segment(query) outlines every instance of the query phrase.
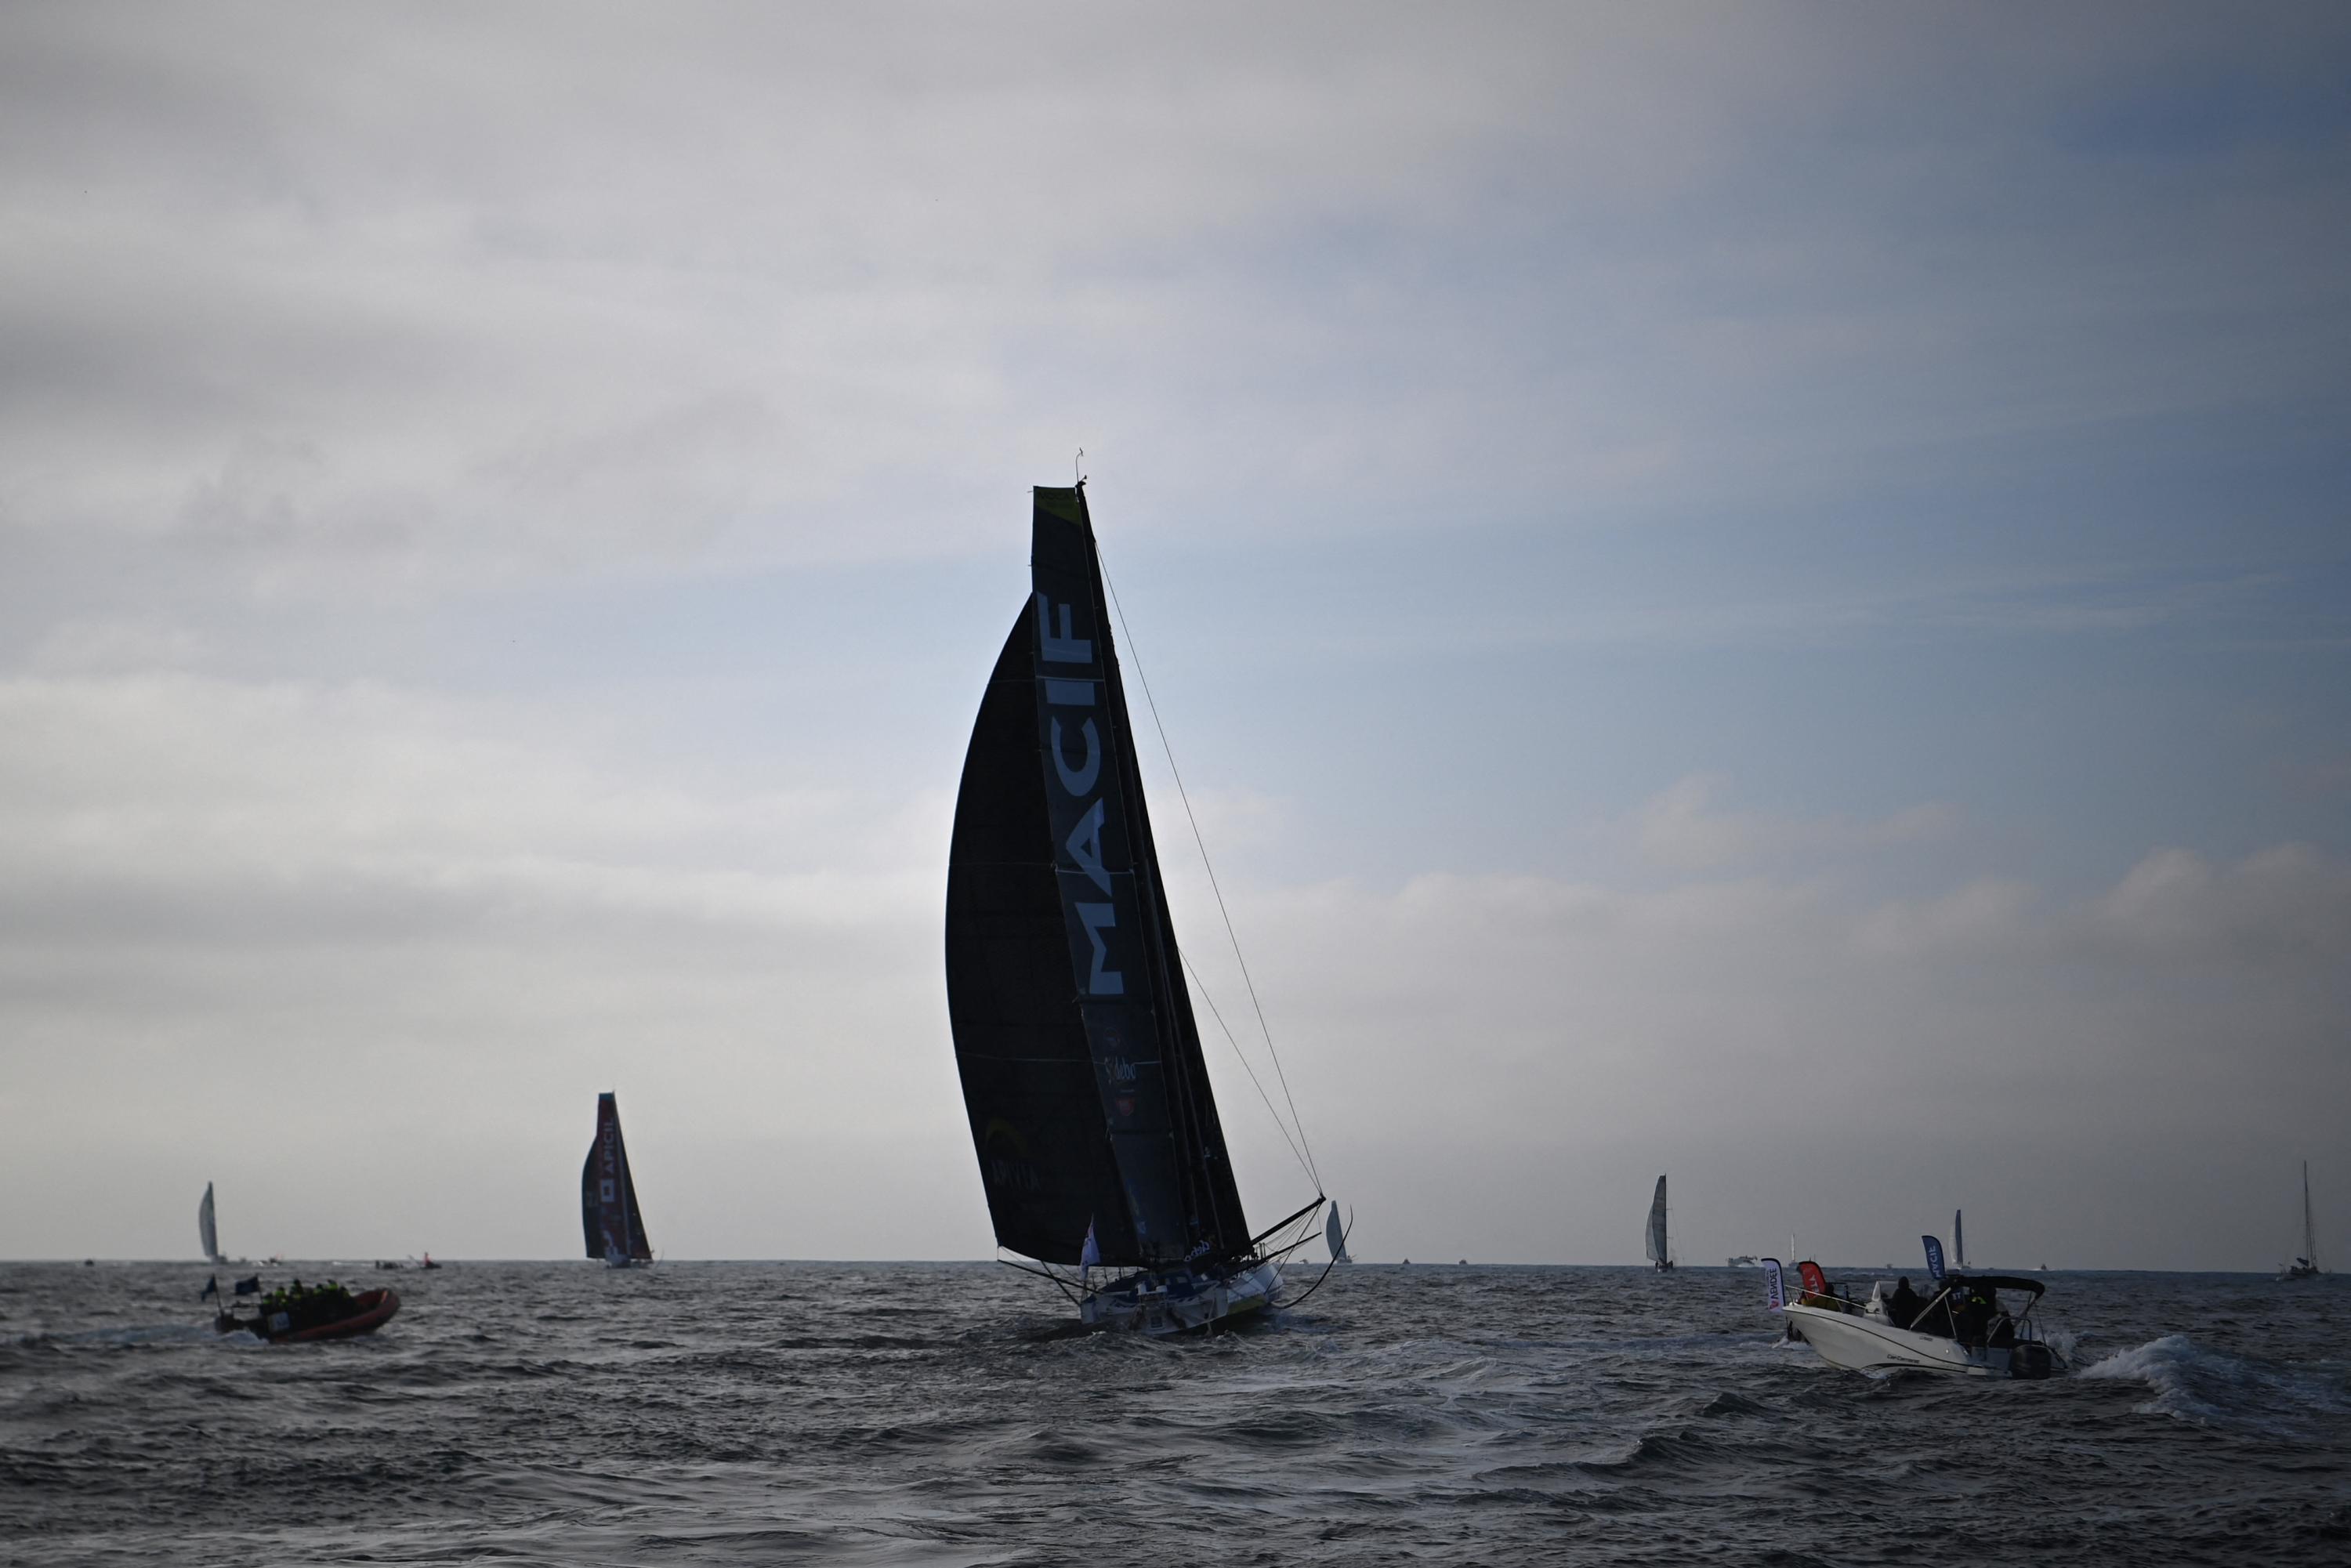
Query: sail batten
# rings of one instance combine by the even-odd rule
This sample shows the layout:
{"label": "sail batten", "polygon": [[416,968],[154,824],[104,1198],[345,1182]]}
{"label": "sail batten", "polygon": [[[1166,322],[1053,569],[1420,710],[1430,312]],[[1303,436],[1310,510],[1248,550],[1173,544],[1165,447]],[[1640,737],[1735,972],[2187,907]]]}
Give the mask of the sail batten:
{"label": "sail batten", "polygon": [[949,871],[946,934],[948,1004],[972,1133],[999,1246],[1050,1262],[1077,1263],[1091,1233],[1101,1262],[1136,1267],[1241,1255],[1249,1235],[1229,1166],[1168,915],[1082,489],[1038,489],[1032,513],[1031,592],[1005,643],[976,719],[960,787]]}

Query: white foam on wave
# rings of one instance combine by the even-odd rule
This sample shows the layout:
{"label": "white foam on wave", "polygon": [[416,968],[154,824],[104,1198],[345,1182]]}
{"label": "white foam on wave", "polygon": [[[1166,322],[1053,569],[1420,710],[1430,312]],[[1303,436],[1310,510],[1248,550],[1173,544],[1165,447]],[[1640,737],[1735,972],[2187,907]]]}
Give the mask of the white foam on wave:
{"label": "white foam on wave", "polygon": [[0,1344],[21,1347],[46,1345],[60,1347],[97,1346],[111,1348],[177,1343],[205,1344],[242,1338],[255,1343],[261,1343],[250,1333],[222,1335],[209,1324],[168,1323],[143,1325],[129,1325],[64,1331],[35,1331],[0,1337]]}
{"label": "white foam on wave", "polygon": [[2258,1431],[2283,1437],[2304,1437],[2309,1422],[2351,1413],[2351,1389],[2321,1373],[2232,1355],[2199,1345],[2185,1333],[2173,1333],[2116,1353],[2079,1369],[2075,1375],[2084,1379],[2140,1381],[2154,1390],[2154,1397],[2136,1409],[2203,1425]]}

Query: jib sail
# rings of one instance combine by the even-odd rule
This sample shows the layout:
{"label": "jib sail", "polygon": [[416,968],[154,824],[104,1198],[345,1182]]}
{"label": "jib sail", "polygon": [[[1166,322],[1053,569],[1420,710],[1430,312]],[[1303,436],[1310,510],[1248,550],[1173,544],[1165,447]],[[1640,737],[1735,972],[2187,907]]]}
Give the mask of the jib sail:
{"label": "jib sail", "polygon": [[653,1255],[638,1206],[618,1116],[616,1094],[607,1092],[599,1096],[596,1134],[583,1167],[581,1197],[585,1250],[587,1257],[612,1260],[649,1261]]}
{"label": "jib sail", "polygon": [[947,1002],[971,1130],[999,1246],[1048,1262],[1077,1264],[1091,1228],[1103,1264],[1138,1266],[1242,1256],[1250,1241],[1207,1074],[1159,873],[1083,489],[1034,491],[1031,594],[1009,632],[981,702],[963,770],[950,856],[946,930]]}

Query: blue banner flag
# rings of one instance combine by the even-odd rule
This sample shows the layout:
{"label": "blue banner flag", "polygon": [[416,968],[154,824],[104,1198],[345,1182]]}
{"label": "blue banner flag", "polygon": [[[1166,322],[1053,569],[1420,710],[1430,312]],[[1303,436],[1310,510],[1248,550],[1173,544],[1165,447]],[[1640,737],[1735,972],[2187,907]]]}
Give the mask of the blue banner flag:
{"label": "blue banner flag", "polygon": [[258,1293],[261,1288],[258,1275],[235,1281],[233,1291],[234,1295],[241,1296]]}
{"label": "blue banner flag", "polygon": [[213,1275],[200,1293],[200,1301],[216,1297],[218,1293],[217,1275]]}
{"label": "blue banner flag", "polygon": [[1938,1281],[1945,1276],[1945,1260],[1942,1246],[1938,1239],[1930,1235],[1922,1236],[1928,1271],[1931,1277]]}

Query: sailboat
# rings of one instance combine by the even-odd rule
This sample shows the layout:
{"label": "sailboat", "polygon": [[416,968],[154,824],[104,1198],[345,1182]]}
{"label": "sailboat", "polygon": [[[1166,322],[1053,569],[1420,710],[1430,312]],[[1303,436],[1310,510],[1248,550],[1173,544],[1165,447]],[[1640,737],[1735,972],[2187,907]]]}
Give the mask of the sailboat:
{"label": "sailboat", "polygon": [[2317,1261],[2307,1162],[2304,1161],[2303,1168],[2303,1246],[2301,1254],[2281,1271],[2281,1279],[2304,1279],[2315,1277],[2322,1272]]}
{"label": "sailboat", "polygon": [[1954,1243],[1953,1248],[1956,1268],[1964,1272],[1970,1267],[1964,1242],[1963,1210],[1955,1209],[1954,1219]]}
{"label": "sailboat", "polygon": [[1647,1218],[1646,1238],[1647,1257],[1659,1271],[1671,1271],[1675,1267],[1667,1234],[1668,1200],[1667,1175],[1660,1174]]}
{"label": "sailboat", "polygon": [[1264,1233],[1247,1221],[1212,1092],[1155,851],[1083,480],[1032,492],[1031,593],[1008,635],[979,706],[961,779],[951,844],[945,927],[946,997],[962,1089],[997,1242],[1071,1296],[1085,1324],[1171,1334],[1260,1312],[1276,1304],[1287,1247],[1264,1244],[1323,1207],[1322,1195]]}
{"label": "sailboat", "polygon": [[198,1211],[200,1241],[206,1261],[216,1265],[226,1264],[230,1260],[222,1254],[218,1246],[214,1184],[208,1181]]}
{"label": "sailboat", "polygon": [[653,1261],[653,1254],[637,1200],[620,1124],[615,1093],[606,1092],[599,1095],[596,1134],[583,1166],[581,1181],[582,1218],[586,1257],[603,1260],[610,1269],[645,1268]]}

